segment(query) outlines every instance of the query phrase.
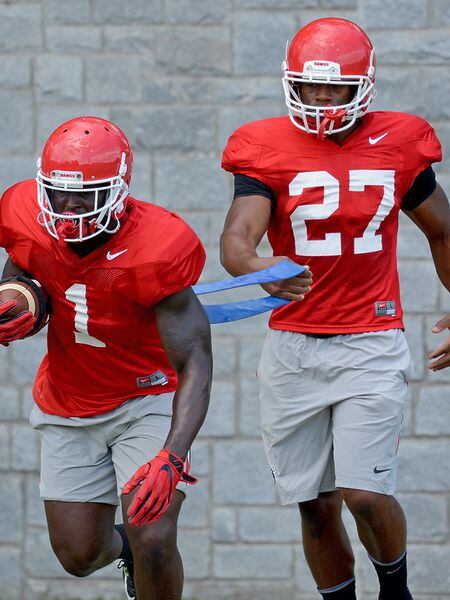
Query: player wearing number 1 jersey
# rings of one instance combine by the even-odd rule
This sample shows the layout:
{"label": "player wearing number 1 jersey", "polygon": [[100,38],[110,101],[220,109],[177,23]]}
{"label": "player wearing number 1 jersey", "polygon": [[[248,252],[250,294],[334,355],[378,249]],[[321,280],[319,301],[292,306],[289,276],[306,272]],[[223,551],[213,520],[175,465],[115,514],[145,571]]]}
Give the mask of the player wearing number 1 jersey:
{"label": "player wearing number 1 jersey", "polygon": [[[183,468],[187,453],[204,419],[208,404],[211,373],[209,325],[205,314],[190,286],[198,280],[206,257],[198,237],[178,216],[155,205],[131,198],[128,194],[133,158],[127,138],[117,126],[103,119],[82,116],[61,125],[46,141],[36,179],[20,182],[6,191],[0,201],[0,243],[10,255],[3,276],[30,275],[44,286],[51,303],[47,353],[39,369],[34,386],[35,403],[30,422],[42,435],[41,496],[44,500],[51,542],[59,561],[68,572],[83,577],[121,557],[127,598],[180,600],[182,591],[182,566],[176,543],[176,522],[187,484],[197,481]],[[124,524],[113,528],[119,493],[122,497]]]}
{"label": "player wearing number 1 jersey", "polygon": [[[221,246],[223,264],[233,276],[272,265],[286,257],[310,268],[303,276],[263,287],[270,293],[296,301],[273,311],[258,373],[260,388],[262,433],[266,451],[282,504],[298,503],[301,514],[305,555],[322,597],[330,600],[355,599],[354,557],[340,514],[343,498],[356,520],[360,537],[379,575],[381,600],[407,600],[412,598],[406,583],[406,530],[403,512],[393,496],[396,479],[396,455],[410,366],[410,354],[404,338],[396,255],[399,210],[403,210],[427,235],[438,274],[443,284],[450,290],[450,211],[446,195],[436,183],[431,164],[441,160],[441,147],[431,126],[418,116],[391,112],[366,112],[374,96],[375,54],[369,38],[357,25],[342,19],[319,19],[300,30],[289,46],[284,67],[283,83],[289,116],[248,123],[232,134],[223,154],[223,167],[235,176],[235,196],[225,224]],[[429,366],[438,369],[450,366],[450,338],[431,355],[439,359]],[[259,257],[255,249],[266,231],[274,253],[272,258]],[[450,314],[436,325],[440,331],[450,326]]]}

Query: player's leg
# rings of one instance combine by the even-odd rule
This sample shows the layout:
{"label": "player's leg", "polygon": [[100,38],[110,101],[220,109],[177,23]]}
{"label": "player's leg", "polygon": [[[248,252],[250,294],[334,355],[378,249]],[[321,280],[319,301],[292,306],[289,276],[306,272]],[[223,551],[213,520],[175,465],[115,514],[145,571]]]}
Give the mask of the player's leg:
{"label": "player's leg", "polygon": [[45,509],[51,545],[60,563],[67,572],[78,577],[84,577],[116,560],[119,556],[122,549],[122,540],[119,534],[114,528],[114,522],[116,506],[101,503],[45,501]]}
{"label": "player's leg", "polygon": [[347,397],[333,407],[333,426],[335,453],[336,485],[341,488],[344,500],[355,518],[359,535],[375,565],[380,581],[380,599],[401,600],[411,598],[406,584],[406,523],[402,509],[393,496],[396,483],[396,455],[407,388],[406,382],[410,367],[410,356],[402,331],[393,330],[359,336],[348,336],[347,345],[351,351],[351,362],[346,376],[344,368],[340,378],[336,383],[336,389],[346,390]]}
{"label": "player's leg", "polygon": [[[182,596],[183,582],[184,577],[182,560],[177,545],[177,520],[184,497],[183,492],[176,490],[170,506],[162,518],[152,525],[144,525],[139,527],[126,525],[126,532],[132,549],[134,566],[134,585],[139,600],[180,600]],[[135,494],[133,493],[123,497],[122,508],[125,522],[127,521],[126,512]]]}
{"label": "player's leg", "polygon": [[359,537],[371,557],[377,561],[384,563],[389,563],[401,557],[405,550],[407,533],[405,516],[400,505],[394,496],[354,489],[342,489],[342,493],[346,503],[356,521]]}
{"label": "player's leg", "polygon": [[115,471],[110,452],[103,430],[110,415],[88,418],[70,419],[44,413],[35,405],[30,416],[31,425],[41,433],[41,470],[40,495],[44,501],[51,543],[56,555],[65,569],[73,575],[85,576],[117,559],[122,551],[122,538],[114,528],[114,518],[118,502]]}
{"label": "player's leg", "polygon": [[411,596],[407,586],[406,543],[406,522],[402,508],[394,497],[377,493],[354,489],[343,489],[342,492],[346,503],[355,518],[360,539],[367,550],[377,572],[380,583],[380,600],[409,600]]}
{"label": "player's leg", "polygon": [[[127,525],[127,510],[135,494],[133,493],[122,496],[122,509],[124,517],[125,531],[132,550],[133,563],[127,564],[127,571],[133,571],[133,585],[140,600],[163,600],[177,600],[181,598],[183,582],[183,567],[177,545],[177,520],[184,496],[189,490],[187,484],[180,483],[175,493],[170,506],[162,518],[151,526],[131,527]],[[122,411],[128,426],[118,434],[111,446],[113,460],[119,489],[126,483],[140,466],[156,455],[163,446],[169,431],[171,422],[173,393],[145,397],[129,401]]]}
{"label": "player's leg", "polygon": [[291,332],[269,331],[264,347],[258,371],[260,390],[262,436],[267,456],[282,504],[299,503],[302,520],[303,542],[308,563],[320,590],[343,586],[347,588],[341,595],[331,594],[329,598],[354,598],[353,568],[354,558],[340,514],[342,501],[339,493],[335,493],[332,436],[331,411],[328,405],[328,391],[327,369],[317,363],[316,346],[321,340]]}
{"label": "player's leg", "polygon": [[309,567],[318,586],[319,590],[330,589],[352,580],[354,576],[354,558],[349,539],[341,518],[342,499],[339,491],[318,494],[318,498],[308,501],[299,504],[302,524],[302,538],[305,555]]}

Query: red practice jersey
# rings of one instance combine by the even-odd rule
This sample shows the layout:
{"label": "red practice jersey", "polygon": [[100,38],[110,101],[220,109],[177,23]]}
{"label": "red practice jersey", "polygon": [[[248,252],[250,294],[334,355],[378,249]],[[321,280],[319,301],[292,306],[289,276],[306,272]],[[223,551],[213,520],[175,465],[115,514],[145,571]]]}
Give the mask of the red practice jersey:
{"label": "red practice jersey", "polygon": [[87,416],[100,414],[113,409],[131,398],[146,394],[158,394],[176,389],[177,377],[163,349],[156,326],[152,306],[164,298],[194,284],[200,276],[205,260],[205,252],[197,236],[177,215],[155,205],[129,198],[126,213],[120,229],[105,243],[86,256],[80,258],[68,244],[58,244],[37,221],[39,209],[36,197],[36,181],[27,180],[7,189],[0,201],[0,245],[5,247],[12,261],[39,281],[50,297],[52,311],[48,332],[48,352],[41,364],[34,384],[34,400],[44,412],[64,416]]}
{"label": "red practice jersey", "polygon": [[285,255],[297,263],[310,266],[314,281],[312,289],[304,299],[273,311],[269,324],[271,328],[310,333],[340,333],[363,332],[403,327],[396,256],[398,217],[402,199],[419,173],[436,161],[441,160],[441,147],[432,127],[420,117],[397,112],[370,112],[340,147],[330,135],[323,141],[294,127],[288,117],[272,118],[246,124],[232,134],[224,151],[222,166],[227,171],[256,178],[271,188],[276,199],[268,230],[268,236],[274,255]]}

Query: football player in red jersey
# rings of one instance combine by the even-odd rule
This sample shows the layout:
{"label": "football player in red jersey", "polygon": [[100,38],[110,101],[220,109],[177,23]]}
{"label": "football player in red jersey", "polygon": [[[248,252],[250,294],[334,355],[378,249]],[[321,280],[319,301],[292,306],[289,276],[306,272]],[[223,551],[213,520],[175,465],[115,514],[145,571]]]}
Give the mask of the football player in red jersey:
{"label": "football player in red jersey", "polygon": [[[46,141],[35,180],[23,181],[6,190],[0,201],[0,243],[9,253],[3,276],[31,275],[42,284],[50,298],[52,311],[48,333],[48,351],[36,376],[31,424],[42,433],[41,496],[44,502],[52,547],[66,571],[81,578],[121,557],[127,598],[177,600],[182,597],[183,569],[176,543],[176,526],[187,483],[197,482],[188,472],[187,453],[207,413],[212,367],[209,322],[191,286],[199,279],[206,255],[197,235],[175,214],[155,205],[132,198],[128,195],[132,166],[132,152],[125,134],[112,123],[96,117],[79,117],[60,125]],[[31,312],[11,321],[11,333],[2,330],[0,341],[9,342],[28,334],[34,324]],[[120,494],[125,525],[114,526],[116,508]]]}
{"label": "football player in red jersey", "polygon": [[[310,267],[302,276],[264,286],[269,293],[296,301],[273,311],[259,369],[262,432],[266,452],[282,503],[299,503],[305,555],[322,597],[330,600],[355,599],[354,557],[341,517],[343,499],[356,520],[358,532],[379,576],[381,600],[404,600],[412,598],[407,586],[406,561],[406,527],[403,511],[393,495],[396,481],[396,454],[410,368],[410,354],[404,338],[397,269],[396,249],[399,209],[405,211],[427,236],[439,279],[450,290],[450,208],[444,192],[436,183],[432,163],[441,159],[441,147],[431,126],[419,117],[403,113],[366,111],[374,96],[375,56],[371,41],[360,27],[344,19],[326,18],[309,23],[296,34],[287,51],[283,81],[289,116],[262,120],[241,126],[230,138],[223,154],[223,168],[235,175],[235,193],[221,239],[222,264],[234,276],[267,267],[285,258]],[[429,366],[435,371],[450,366],[450,337],[429,357],[438,359]],[[270,259],[258,256],[257,247],[266,230],[274,253]],[[437,323],[436,332],[450,327],[450,314]]]}

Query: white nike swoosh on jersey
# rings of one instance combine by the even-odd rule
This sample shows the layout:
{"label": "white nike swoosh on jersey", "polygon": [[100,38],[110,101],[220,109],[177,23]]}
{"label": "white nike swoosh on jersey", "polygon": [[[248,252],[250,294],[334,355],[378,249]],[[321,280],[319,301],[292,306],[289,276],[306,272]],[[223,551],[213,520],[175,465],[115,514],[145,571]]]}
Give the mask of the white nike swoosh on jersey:
{"label": "white nike swoosh on jersey", "polygon": [[387,132],[376,138],[369,137],[369,142],[372,146],[373,145],[377,143],[382,140],[385,136],[387,136],[389,132]]}
{"label": "white nike swoosh on jersey", "polygon": [[116,258],[127,251],[129,249],[125,249],[121,251],[113,254],[109,251],[108,252],[106,256],[107,260],[112,260]]}

